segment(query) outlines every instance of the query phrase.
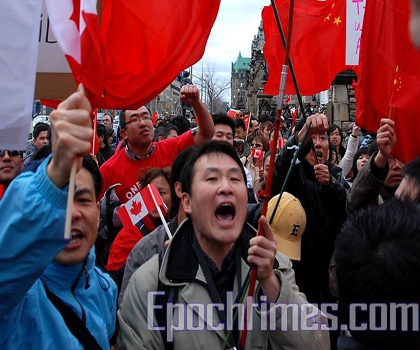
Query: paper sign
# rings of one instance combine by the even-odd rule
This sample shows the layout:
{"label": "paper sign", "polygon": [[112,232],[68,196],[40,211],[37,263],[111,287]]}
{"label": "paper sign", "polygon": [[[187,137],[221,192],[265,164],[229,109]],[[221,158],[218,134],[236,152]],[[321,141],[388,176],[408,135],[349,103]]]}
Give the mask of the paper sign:
{"label": "paper sign", "polygon": [[364,15],[366,3],[367,0],[347,0],[346,17],[346,65],[358,65],[359,62],[360,44],[362,29]]}

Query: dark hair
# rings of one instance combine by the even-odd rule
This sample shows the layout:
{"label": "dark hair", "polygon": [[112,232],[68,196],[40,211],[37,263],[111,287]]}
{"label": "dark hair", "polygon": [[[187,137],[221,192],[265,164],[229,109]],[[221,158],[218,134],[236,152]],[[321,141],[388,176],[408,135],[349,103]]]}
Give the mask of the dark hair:
{"label": "dark hair", "polygon": [[113,123],[113,119],[112,115],[108,113],[104,113],[102,119],[106,116],[109,116],[111,120],[111,123]]}
{"label": "dark hair", "polygon": [[243,119],[235,119],[234,121],[235,125],[235,129],[238,128],[242,128],[245,132],[246,128],[245,124],[243,120]]}
{"label": "dark hair", "polygon": [[[344,139],[343,133],[341,129],[338,125],[334,124],[333,123],[330,127],[328,132],[327,133],[329,138],[331,134],[331,133],[335,131],[337,129],[339,133],[341,140],[338,149],[341,156],[342,157],[344,157],[346,150],[342,143]],[[339,161],[338,156],[337,158],[337,164]]]}
{"label": "dark hair", "polygon": [[[405,165],[402,170],[402,176],[412,180],[414,181],[415,188],[416,187],[420,188],[420,157],[416,158]],[[419,199],[417,195],[417,201],[420,201],[420,197]]]}
{"label": "dark hair", "polygon": [[46,123],[40,122],[36,124],[33,131],[33,139],[37,139],[40,133],[44,131],[47,131],[47,137],[48,139],[48,134],[50,130],[50,125],[49,125]]}
{"label": "dark hair", "polygon": [[[382,349],[418,349],[420,333],[411,331],[413,324],[410,312],[406,316],[408,331],[402,331],[402,317],[397,311],[396,322],[396,330],[389,330],[389,312],[391,303],[413,303],[418,304],[420,300],[420,260],[418,256],[420,249],[420,211],[411,201],[401,201],[394,198],[379,206],[374,206],[361,210],[344,223],[342,231],[336,238],[335,265],[338,289],[340,297],[339,307],[342,323],[348,324],[349,318],[349,307],[351,303],[364,303],[368,304],[383,303],[387,308],[388,329],[383,331],[373,331],[369,328],[363,331],[350,330],[354,338],[367,345]],[[357,318],[357,324],[369,323],[369,312],[358,310],[357,315],[350,315]]]}
{"label": "dark hair", "polygon": [[206,155],[216,153],[220,153],[225,154],[232,158],[238,165],[241,170],[243,177],[244,182],[246,186],[246,176],[241,162],[236,151],[233,146],[228,143],[224,141],[218,141],[214,140],[202,145],[204,146],[194,147],[194,151],[192,151],[190,155],[187,163],[183,169],[181,176],[181,181],[182,191],[187,193],[191,195],[191,187],[192,183],[195,173],[195,164],[200,157]]}
{"label": "dark hair", "polygon": [[214,125],[225,125],[229,126],[232,130],[232,135],[236,134],[235,133],[235,123],[233,119],[229,117],[225,114],[222,113],[212,114]]}
{"label": "dark hair", "polygon": [[337,129],[339,133],[341,139],[340,143],[341,145],[344,139],[343,133],[340,127],[336,124],[332,124],[329,129],[328,134],[329,137],[333,131],[334,132]]}
{"label": "dark hair", "polygon": [[119,126],[120,130],[124,129],[125,127],[125,118],[126,110],[122,110],[119,115]]}
{"label": "dark hair", "polygon": [[265,113],[258,115],[258,121],[261,123],[263,123],[267,121],[271,121],[274,119],[271,116],[266,113]]}
{"label": "dark hair", "polygon": [[[119,117],[119,126],[121,130],[124,129],[126,124],[125,119],[126,111],[128,110],[121,110]],[[144,107],[145,107],[149,113],[151,115],[152,115],[151,110],[145,105],[144,105],[139,108]]]}
{"label": "dark hair", "polygon": [[195,147],[190,147],[185,150],[179,153],[175,159],[172,165],[171,170],[170,182],[172,194],[172,208],[175,215],[178,211],[180,202],[180,200],[175,192],[175,182],[181,182],[181,175],[185,165],[186,165],[192,153],[196,151]]}
{"label": "dark hair", "polygon": [[353,158],[352,172],[352,176],[350,181],[353,182],[356,178],[359,171],[357,169],[357,161],[360,156],[366,154],[368,154],[368,148],[360,148],[355,154]]}
{"label": "dark hair", "polygon": [[170,178],[171,168],[167,167],[163,169],[159,168],[152,168],[149,167],[145,168],[139,169],[138,176],[140,184],[140,188],[142,189],[144,188],[149,184],[156,178],[160,176],[164,177],[166,181],[170,184]]}
{"label": "dark hair", "polygon": [[175,125],[168,123],[165,122],[161,124],[155,129],[154,136],[154,140],[157,141],[160,136],[164,138],[162,139],[166,139],[169,135],[171,131],[172,130],[176,130],[174,131],[178,132],[178,128]]}
{"label": "dark hair", "polygon": [[105,146],[103,147],[106,149],[109,147],[107,133],[107,127],[103,124],[97,124],[97,134],[98,138],[101,136],[103,136],[103,141]]}
{"label": "dark hair", "polygon": [[332,144],[330,140],[329,141],[329,157],[328,161],[332,163],[333,154],[334,152],[336,157],[335,161],[337,164],[339,163],[338,156],[335,146]]}
{"label": "dark hair", "polygon": [[169,122],[175,126],[177,127],[178,136],[179,135],[181,135],[186,132],[190,130],[190,124],[189,120],[185,117],[181,115],[177,115],[179,116],[174,116],[169,119]]}
{"label": "dark hair", "polygon": [[95,197],[97,201],[102,188],[102,180],[101,173],[100,173],[98,165],[91,155],[88,155],[83,158],[82,167],[84,168],[91,174],[94,185],[95,191]]}

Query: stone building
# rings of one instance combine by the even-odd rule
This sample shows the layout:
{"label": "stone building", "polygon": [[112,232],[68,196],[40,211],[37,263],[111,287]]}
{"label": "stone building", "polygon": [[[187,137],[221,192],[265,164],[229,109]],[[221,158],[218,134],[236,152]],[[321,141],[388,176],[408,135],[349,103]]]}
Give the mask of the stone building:
{"label": "stone building", "polygon": [[166,111],[170,114],[175,114],[182,115],[182,110],[180,98],[180,94],[181,86],[180,82],[176,79],[163,91],[153,100],[146,104],[154,114],[155,111],[157,111],[159,115],[164,115]]}
{"label": "stone building", "polygon": [[247,73],[249,69],[251,58],[243,58],[240,51],[236,62],[232,62],[231,75],[231,108],[242,110],[246,110],[246,91]]}
{"label": "stone building", "polygon": [[261,20],[257,35],[255,35],[251,45],[251,55],[252,55],[249,69],[247,75],[246,95],[247,99],[246,104],[246,110],[250,111],[255,116],[264,113],[269,113],[273,108],[272,104],[273,100],[272,96],[264,95],[263,92],[263,88],[267,80],[268,72],[265,59],[263,55],[263,47],[265,42],[262,22]]}

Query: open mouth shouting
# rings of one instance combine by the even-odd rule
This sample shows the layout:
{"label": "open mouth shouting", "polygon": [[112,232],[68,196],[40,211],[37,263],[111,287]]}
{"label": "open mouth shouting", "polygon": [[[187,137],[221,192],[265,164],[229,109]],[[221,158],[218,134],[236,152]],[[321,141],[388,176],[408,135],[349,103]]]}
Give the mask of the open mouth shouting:
{"label": "open mouth shouting", "polygon": [[224,202],[224,203],[219,204],[215,212],[215,216],[218,221],[223,224],[228,224],[232,223],[234,219],[236,214],[236,210],[234,205],[231,203]]}
{"label": "open mouth shouting", "polygon": [[82,240],[84,236],[82,232],[78,229],[72,228],[71,232],[72,238],[71,236],[71,240],[68,244],[65,249],[68,250],[70,249],[74,249],[78,248],[81,243],[81,239]]}
{"label": "open mouth shouting", "polygon": [[323,153],[321,151],[317,151],[316,154],[316,156],[318,160],[318,162],[321,162],[323,157]]}

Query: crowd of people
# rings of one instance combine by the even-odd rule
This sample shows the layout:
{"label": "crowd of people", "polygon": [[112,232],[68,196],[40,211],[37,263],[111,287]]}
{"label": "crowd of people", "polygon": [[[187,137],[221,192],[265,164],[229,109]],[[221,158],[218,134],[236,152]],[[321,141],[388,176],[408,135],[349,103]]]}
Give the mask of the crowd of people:
{"label": "crowd of people", "polygon": [[[120,111],[118,139],[113,130],[113,116],[106,114],[96,128],[99,150],[90,155],[92,135],[90,102],[81,91],[72,94],[50,114],[51,126],[43,123],[36,125],[26,151],[0,150],[0,343],[4,349],[196,349],[201,347],[215,349],[420,349],[419,321],[420,235],[420,157],[405,164],[392,153],[398,140],[393,119],[382,119],[375,135],[367,134],[355,124],[344,130],[320,113],[302,117],[294,126],[282,116],[279,140],[273,140],[274,119],[265,113],[247,120],[208,112],[195,85],[187,84],[181,88],[181,102],[194,110],[194,120],[181,116],[162,119],[155,126],[148,106]],[[122,208],[130,208],[133,198],[152,185],[165,207],[163,214],[158,204],[137,222],[130,225],[120,217]],[[257,282],[252,297],[241,300],[239,296],[246,295],[250,268],[255,268]],[[77,166],[73,203],[68,204],[70,173]],[[271,193],[266,188],[270,160],[275,157]],[[71,218],[69,239],[64,236],[67,215]],[[261,215],[264,200],[269,200],[267,216]],[[276,152],[269,151],[275,141]]]}

